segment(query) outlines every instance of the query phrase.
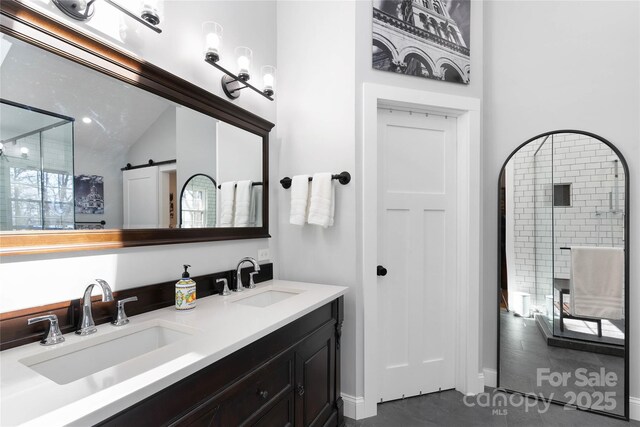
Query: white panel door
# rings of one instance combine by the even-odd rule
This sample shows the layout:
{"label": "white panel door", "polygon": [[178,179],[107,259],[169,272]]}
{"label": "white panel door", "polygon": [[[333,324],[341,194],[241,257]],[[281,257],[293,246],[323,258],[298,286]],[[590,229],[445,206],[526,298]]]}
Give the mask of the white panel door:
{"label": "white panel door", "polygon": [[387,275],[378,277],[379,361],[379,401],[387,401],[455,387],[455,358],[456,201],[456,119],[437,116],[378,109],[378,177],[378,261],[388,271]]}
{"label": "white panel door", "polygon": [[124,228],[157,228],[159,224],[159,174],[157,165],[142,168],[123,171],[123,210]]}

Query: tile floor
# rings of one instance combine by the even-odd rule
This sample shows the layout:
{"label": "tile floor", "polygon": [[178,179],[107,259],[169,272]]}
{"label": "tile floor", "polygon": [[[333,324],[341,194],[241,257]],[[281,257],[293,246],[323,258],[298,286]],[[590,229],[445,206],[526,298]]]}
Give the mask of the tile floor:
{"label": "tile floor", "polygon": [[[568,410],[562,406],[550,404],[545,412],[545,404],[527,399],[531,406],[519,405],[502,406],[502,414],[493,413],[495,408],[476,405],[472,407],[466,405],[462,394],[454,390],[389,402],[378,405],[378,416],[356,421],[346,418],[346,427],[414,427],[431,426],[460,427],[475,426],[522,427],[547,427],[564,426],[587,427],[623,427],[627,426],[640,427],[640,422],[635,421],[628,422],[582,411]],[[487,389],[490,396],[503,393]],[[476,402],[471,398],[469,402]],[[518,399],[513,401],[518,404]]]}

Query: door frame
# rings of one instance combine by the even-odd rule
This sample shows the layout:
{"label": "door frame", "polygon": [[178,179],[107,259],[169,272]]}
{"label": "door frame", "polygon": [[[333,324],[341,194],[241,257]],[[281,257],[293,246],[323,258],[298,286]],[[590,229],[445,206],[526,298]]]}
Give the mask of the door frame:
{"label": "door frame", "polygon": [[377,207],[378,123],[378,106],[391,104],[457,117],[457,229],[457,272],[455,293],[458,297],[456,316],[455,384],[456,389],[466,395],[484,392],[484,378],[482,373],[480,344],[481,340],[481,301],[480,288],[481,266],[481,235],[482,213],[480,199],[482,188],[480,134],[480,109],[481,103],[479,99],[370,83],[363,83],[363,128],[361,146],[362,186],[359,215],[361,219],[360,239],[362,258],[361,269],[363,305],[363,361],[364,390],[362,405],[356,405],[355,412],[356,420],[377,415],[378,377],[377,284],[375,267],[378,263],[377,235],[378,231]]}

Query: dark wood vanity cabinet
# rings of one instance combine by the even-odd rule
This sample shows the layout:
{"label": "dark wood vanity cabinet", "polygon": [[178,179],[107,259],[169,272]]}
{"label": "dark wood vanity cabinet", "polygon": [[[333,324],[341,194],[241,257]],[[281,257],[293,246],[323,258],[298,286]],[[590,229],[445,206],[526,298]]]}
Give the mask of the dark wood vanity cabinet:
{"label": "dark wood vanity cabinet", "polygon": [[231,427],[235,426],[292,427],[340,426],[344,424],[342,402],[340,395],[340,339],[343,315],[343,298],[340,297],[257,341],[220,360],[98,424],[103,426],[148,425]]}

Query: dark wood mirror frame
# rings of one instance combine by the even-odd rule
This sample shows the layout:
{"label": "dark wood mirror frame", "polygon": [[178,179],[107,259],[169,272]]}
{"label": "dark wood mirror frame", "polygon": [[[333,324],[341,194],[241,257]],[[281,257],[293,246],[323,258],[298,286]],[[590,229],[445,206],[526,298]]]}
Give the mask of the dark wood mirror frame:
{"label": "dark wood mirror frame", "polygon": [[[125,247],[271,237],[268,230],[269,158],[269,134],[274,124],[215,95],[158,67],[143,61],[113,47],[108,46],[88,34],[82,33],[15,0],[1,0],[0,5],[0,14],[22,24],[9,27],[0,22],[0,32],[11,36],[127,83],[260,136],[263,141],[263,222],[261,227],[249,228],[160,229],[125,229],[57,232],[49,231],[24,233],[12,232],[0,235],[0,255],[13,255],[85,250],[109,249]],[[50,44],[51,37],[68,44],[71,50],[81,51],[85,55],[79,56],[61,49]]]}

